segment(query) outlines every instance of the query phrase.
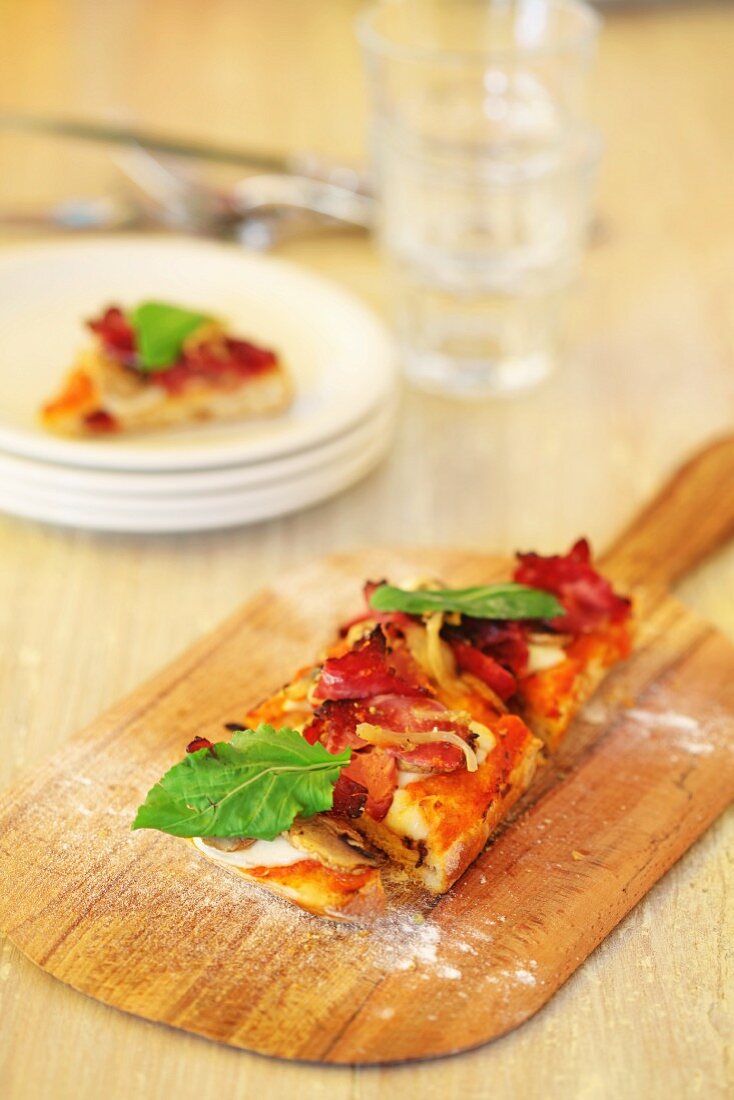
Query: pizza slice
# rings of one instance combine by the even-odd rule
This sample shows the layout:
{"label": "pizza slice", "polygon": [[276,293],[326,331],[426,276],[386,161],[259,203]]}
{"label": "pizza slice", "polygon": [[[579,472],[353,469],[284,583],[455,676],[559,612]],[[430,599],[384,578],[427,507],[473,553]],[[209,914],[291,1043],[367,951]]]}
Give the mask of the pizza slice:
{"label": "pizza slice", "polygon": [[94,336],[93,345],[81,353],[57,395],[42,406],[41,424],[53,432],[82,438],[186,425],[202,421],[223,421],[281,412],[291,401],[291,383],[276,353],[230,334],[221,323],[208,316],[165,303],[145,301],[129,312],[115,305],[87,324]]}
{"label": "pizza slice", "polygon": [[289,829],[272,841],[243,838],[194,838],[193,843],[200,852],[217,864],[231,869],[253,884],[285,898],[313,915],[344,922],[372,921],[384,911],[385,899],[380,870],[380,855],[367,847],[362,837],[346,823],[324,814],[312,818],[297,819]]}
{"label": "pizza slice", "polygon": [[153,828],[190,840],[201,854],[260,888],[283,897],[314,915],[346,922],[372,920],[383,911],[385,902],[380,870],[381,858],[347,822],[320,812],[331,807],[333,785],[347,757],[330,756],[320,746],[315,749],[288,727],[277,731],[264,724],[254,731],[235,731],[230,742],[214,743],[200,736],[189,744],[185,758],[173,766],[151,789],[136,816],[132,828]]}
{"label": "pizza slice", "polygon": [[[349,779],[361,782],[369,794],[355,824],[361,833],[414,872],[427,889],[441,894],[462,874],[532,780],[542,739],[549,751],[557,749],[573,718],[600,683],[609,668],[629,654],[632,641],[631,604],[594,568],[587,540],[579,540],[566,555],[521,554],[509,585],[494,589],[494,597],[510,601],[490,614],[478,605],[493,589],[445,590],[436,581],[415,585],[412,591],[367,584],[365,614],[345,626],[307,694],[316,707],[314,720],[303,729],[307,741],[317,739],[332,752],[350,746],[354,757],[337,782],[335,805]],[[529,593],[546,593],[557,601],[555,614],[527,603]]]}
{"label": "pizza slice", "polygon": [[400,865],[425,888],[436,895],[446,892],[484,848],[487,840],[531,782],[541,745],[520,718],[510,714],[495,692],[474,675],[461,673],[453,662],[449,648],[431,625],[405,615],[400,626],[393,615],[388,621],[360,628],[346,645],[340,644],[322,665],[303,671],[294,681],[245,716],[245,725],[293,723],[311,745],[322,744],[329,753],[352,752],[335,785],[332,814],[343,821],[349,821],[358,833]]}
{"label": "pizza slice", "polygon": [[631,653],[634,626],[631,600],[617,593],[595,567],[588,542],[581,538],[566,555],[541,556],[535,553],[519,553],[513,580],[551,594],[559,600],[564,614],[544,620],[502,621],[462,617],[461,623],[445,631],[461,667],[472,669],[492,681],[513,712],[519,713],[552,752],[559,747],[574,717],[604,679],[609,669]]}
{"label": "pizza slice", "polygon": [[400,589],[368,582],[366,611],[346,625],[320,662],[301,669],[288,684],[253,708],[233,730],[232,743],[192,742],[189,763],[174,767],[149,794],[135,824],[190,837],[203,854],[316,914],[349,920],[371,919],[384,905],[379,852],[432,894],[444,894],[478,855],[531,782],[544,745],[555,748],[576,712],[611,664],[625,656],[631,645],[631,607],[593,567],[587,542],[581,541],[565,556],[520,555],[514,579],[504,584],[450,590],[430,581]]}

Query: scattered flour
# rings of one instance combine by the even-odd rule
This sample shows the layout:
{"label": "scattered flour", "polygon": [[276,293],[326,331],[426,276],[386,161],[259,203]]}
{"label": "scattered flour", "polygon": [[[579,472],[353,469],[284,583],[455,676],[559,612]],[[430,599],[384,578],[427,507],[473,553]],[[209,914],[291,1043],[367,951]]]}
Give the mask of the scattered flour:
{"label": "scattered flour", "polygon": [[[203,859],[193,846],[157,833],[132,833],[130,827],[129,795],[104,774],[90,785],[87,777],[64,775],[57,780],[56,797],[33,807],[32,828],[52,837],[54,874],[73,887],[73,907],[87,918],[98,928],[114,930],[115,962],[153,982],[207,967],[237,982],[246,971],[255,990],[267,990],[274,976],[257,965],[261,958],[277,957],[279,944],[288,959],[298,956],[297,980],[305,989],[319,982],[346,955],[375,987],[376,995],[367,999],[364,1010],[389,1031],[402,1009],[389,1001],[401,978],[426,993],[414,1000],[426,1019],[441,1020],[444,1006],[464,1006],[480,989],[490,1003],[511,1005],[519,992],[544,981],[514,935],[512,918],[496,911],[464,913],[455,899],[441,901],[443,918],[440,926],[422,895],[399,879],[390,888],[391,910],[372,925],[362,928],[323,921],[293,909],[288,902],[243,883],[238,876]],[[62,836],[56,835],[54,827],[59,801],[70,810]],[[100,836],[104,842],[105,858],[100,859]],[[157,869],[165,864],[168,873],[162,877]]]}
{"label": "scattered flour", "polygon": [[710,755],[714,750],[714,746],[709,743],[690,741],[678,741],[677,746],[682,750],[692,755]]}
{"label": "scattered flour", "polygon": [[427,920],[417,924],[414,919],[397,916],[383,918],[376,923],[370,935],[371,944],[380,962],[388,969],[403,971],[412,970],[419,966],[434,966],[437,962],[437,953],[441,938],[441,933],[439,927]]}
{"label": "scattered flour", "polygon": [[521,985],[532,987],[543,983],[542,979],[538,979],[533,972],[537,967],[535,960],[529,960],[525,966],[520,966],[515,969],[501,968],[484,976],[484,982],[493,986],[500,985],[505,987],[505,997],[508,998],[512,988]]}
{"label": "scattered flour", "polygon": [[715,751],[714,738],[718,731],[711,726],[704,727],[695,718],[672,711],[656,711],[639,708],[629,708],[626,712],[626,716],[634,720],[642,732],[650,734],[657,731],[662,731],[670,735],[670,747],[695,756],[709,755]]}
{"label": "scattered flour", "polygon": [[593,699],[584,707],[582,718],[593,725],[601,725],[607,722],[610,716],[609,709],[606,703],[601,700]]}
{"label": "scattered flour", "polygon": [[650,711],[640,708],[629,708],[626,712],[627,716],[644,725],[656,728],[666,728],[695,734],[699,733],[701,728],[698,721],[688,716],[669,711],[665,712]]}
{"label": "scattered flour", "polygon": [[[377,921],[365,934],[366,956],[386,974],[409,972],[421,982],[432,982],[431,998],[440,1000],[442,995],[467,999],[477,987],[484,988],[494,1001],[509,1004],[519,989],[543,984],[543,980],[537,976],[537,962],[533,959],[513,957],[514,947],[499,933],[504,923],[511,927],[505,914],[484,915],[477,912],[476,919],[469,925],[462,923],[462,931],[449,934],[432,921],[430,915],[407,915],[404,908],[403,913],[389,915]],[[384,1001],[378,1000],[374,1010],[378,1019],[391,1019],[390,1009],[384,1007]]]}

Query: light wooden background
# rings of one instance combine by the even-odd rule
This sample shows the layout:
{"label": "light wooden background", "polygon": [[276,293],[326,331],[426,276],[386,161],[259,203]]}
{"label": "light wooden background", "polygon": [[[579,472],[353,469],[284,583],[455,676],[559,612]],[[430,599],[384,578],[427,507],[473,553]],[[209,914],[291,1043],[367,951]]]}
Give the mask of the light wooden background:
{"label": "light wooden background", "polygon": [[[260,585],[295,564],[332,549],[375,543],[554,549],[584,531],[602,546],[684,454],[734,421],[734,116],[732,112],[734,12],[725,5],[696,5],[614,13],[605,29],[598,73],[598,115],[607,143],[599,205],[601,226],[572,307],[567,358],[559,375],[542,389],[513,403],[466,406],[410,394],[391,458],[363,484],[337,500],[291,518],[239,531],[173,538],[98,536],[48,528],[8,518],[0,521],[0,784],[9,782],[218,620]],[[242,1054],[118,1014],[59,985],[4,944],[0,961],[0,1093],[15,1100],[92,1100],[284,1097],[378,1100],[409,1093],[427,1098],[661,1098],[727,1095],[732,1085],[732,818],[719,822],[616,930],[541,1014],[514,1034],[478,1052],[436,1063],[386,1070],[320,1070]],[[308,147],[339,157],[360,157],[365,104],[350,24],[357,5],[343,0],[0,0],[0,104],[132,119],[178,132],[286,149]],[[0,134],[0,200],[87,194],[114,185],[114,171],[97,151]],[[384,281],[372,247],[355,236],[293,243],[280,251],[331,275],[382,309]],[[734,547],[712,561],[679,590],[690,605],[734,637]]]}

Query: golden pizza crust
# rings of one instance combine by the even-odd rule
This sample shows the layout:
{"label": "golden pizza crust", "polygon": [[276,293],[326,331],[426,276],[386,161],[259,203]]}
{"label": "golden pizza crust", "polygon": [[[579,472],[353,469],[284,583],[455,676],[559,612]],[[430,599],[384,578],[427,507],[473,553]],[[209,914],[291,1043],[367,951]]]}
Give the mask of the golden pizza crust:
{"label": "golden pizza crust", "polygon": [[[631,625],[626,621],[574,639],[567,644],[565,659],[555,666],[522,679],[510,714],[503,703],[473,675],[456,673],[446,684],[431,683],[437,699],[453,710],[465,711],[494,738],[494,745],[473,773],[464,768],[449,773],[428,773],[398,785],[385,818],[378,822],[365,813],[349,824],[428,891],[437,895],[445,893],[477,858],[498,826],[531,783],[544,746],[551,750],[557,747],[577,711],[595,690],[611,665],[627,656],[631,647]],[[309,687],[314,683],[315,668],[303,669],[297,679],[261,703],[246,718],[247,724],[296,725],[300,730],[310,719]],[[330,652],[346,650],[342,639]]]}
{"label": "golden pizza crust", "polygon": [[56,396],[42,407],[40,416],[43,427],[60,434],[77,437],[99,437],[100,431],[89,425],[86,418],[95,414],[102,414],[112,419],[116,431],[124,433],[185,426],[204,421],[223,422],[279,413],[289,405],[293,398],[292,384],[282,364],[250,377],[232,379],[226,384],[214,384],[202,379],[191,380],[180,393],[171,393],[155,382],[155,375],[145,376],[120,364],[95,348],[82,353]]}
{"label": "golden pizza crust", "polygon": [[542,739],[551,753],[556,751],[564,738],[574,717],[601,684],[611,666],[627,657],[631,651],[633,626],[629,619],[601,630],[579,636],[566,647],[566,659],[557,665],[529,676],[520,681],[516,698],[518,710],[533,732]]}
{"label": "golden pizza crust", "polygon": [[497,737],[496,747],[474,774],[463,770],[442,775],[430,774],[397,790],[391,807],[384,821],[378,822],[365,815],[353,822],[354,827],[432,893],[443,894],[453,885],[482,851],[491,835],[532,781],[542,745],[517,717],[509,716],[500,720],[493,731]]}
{"label": "golden pizza crust", "polygon": [[385,909],[385,897],[379,868],[365,867],[351,873],[336,871],[313,859],[307,859],[281,867],[244,868],[223,864],[207,853],[197,849],[206,858],[211,859],[227,873],[233,873],[261,888],[284,898],[311,914],[344,922],[370,922],[380,915]]}

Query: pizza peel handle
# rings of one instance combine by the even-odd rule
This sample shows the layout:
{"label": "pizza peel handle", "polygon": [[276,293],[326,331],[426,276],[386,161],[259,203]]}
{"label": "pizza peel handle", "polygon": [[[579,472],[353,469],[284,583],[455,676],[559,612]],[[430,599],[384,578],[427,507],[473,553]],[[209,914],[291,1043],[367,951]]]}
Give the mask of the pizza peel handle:
{"label": "pizza peel handle", "polygon": [[672,586],[724,543],[734,532],[734,435],[710,443],[680,467],[614,542],[604,556],[603,566],[621,583]]}

